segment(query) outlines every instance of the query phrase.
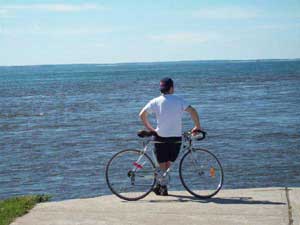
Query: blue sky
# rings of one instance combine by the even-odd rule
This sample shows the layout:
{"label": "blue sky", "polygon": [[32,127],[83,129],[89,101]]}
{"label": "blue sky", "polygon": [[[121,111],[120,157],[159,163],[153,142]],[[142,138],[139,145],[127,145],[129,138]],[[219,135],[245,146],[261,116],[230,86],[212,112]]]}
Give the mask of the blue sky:
{"label": "blue sky", "polygon": [[131,0],[125,1],[71,1],[38,1],[28,0],[24,1],[0,0],[0,65],[68,64],[77,63],[104,63],[197,60],[226,59],[255,59],[278,58],[300,58],[300,0],[279,1],[275,0],[231,0],[205,1],[199,0],[171,1],[167,0],[161,1],[135,1]]}

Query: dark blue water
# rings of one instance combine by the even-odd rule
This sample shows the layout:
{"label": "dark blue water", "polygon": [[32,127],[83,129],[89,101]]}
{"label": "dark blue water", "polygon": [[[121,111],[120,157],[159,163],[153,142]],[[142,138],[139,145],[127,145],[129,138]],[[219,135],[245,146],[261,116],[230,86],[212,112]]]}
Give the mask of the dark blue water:
{"label": "dark blue water", "polygon": [[[164,76],[171,76],[175,82],[175,90],[178,95],[182,96],[198,110],[201,118],[202,125],[208,133],[207,139],[198,145],[210,149],[221,159],[225,173],[225,188],[238,188],[284,186],[300,186],[300,61],[218,61],[101,65],[68,65],[9,67],[0,67],[0,198],[18,195],[44,193],[51,194],[55,200],[103,195],[110,193],[104,181],[104,166],[113,153],[125,148],[140,148],[140,141],[136,137],[136,131],[142,128],[138,115],[140,109],[151,99],[159,95],[158,88],[159,79]],[[184,120],[184,127],[189,130],[193,125],[186,114]],[[178,189],[182,188],[176,179],[172,179],[171,188]],[[177,172],[175,166],[173,171],[175,178]]]}

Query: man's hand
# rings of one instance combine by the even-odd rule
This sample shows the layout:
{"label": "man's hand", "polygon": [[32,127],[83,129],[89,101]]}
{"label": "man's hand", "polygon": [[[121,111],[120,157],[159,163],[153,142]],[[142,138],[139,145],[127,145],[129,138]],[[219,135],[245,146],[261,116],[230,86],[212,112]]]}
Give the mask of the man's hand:
{"label": "man's hand", "polygon": [[196,126],[190,131],[193,133],[197,133],[198,131],[202,131],[201,127]]}
{"label": "man's hand", "polygon": [[139,115],[144,125],[148,130],[152,132],[156,132],[154,128],[152,126],[148,120],[148,113],[145,111],[141,111]]}

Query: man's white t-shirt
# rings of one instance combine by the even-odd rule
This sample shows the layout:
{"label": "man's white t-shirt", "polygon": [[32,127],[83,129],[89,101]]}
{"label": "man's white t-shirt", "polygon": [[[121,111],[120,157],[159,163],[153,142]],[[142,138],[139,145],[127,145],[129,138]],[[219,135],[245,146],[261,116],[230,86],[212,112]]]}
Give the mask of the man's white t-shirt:
{"label": "man's white t-shirt", "polygon": [[142,111],[146,111],[151,114],[155,114],[157,121],[157,126],[156,131],[159,136],[164,137],[180,137],[182,134],[182,116],[184,111],[189,105],[181,98],[175,95],[171,94],[162,95],[149,101]]}

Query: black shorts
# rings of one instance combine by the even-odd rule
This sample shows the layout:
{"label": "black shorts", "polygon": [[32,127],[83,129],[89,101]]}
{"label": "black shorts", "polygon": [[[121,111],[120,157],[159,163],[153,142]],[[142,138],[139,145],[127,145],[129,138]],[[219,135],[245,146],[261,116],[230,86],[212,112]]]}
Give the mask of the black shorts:
{"label": "black shorts", "polygon": [[[160,163],[168,162],[169,161],[174,162],[177,158],[180,150],[182,138],[180,137],[165,137],[155,136],[154,139],[154,141],[163,142],[165,143],[156,143],[154,144],[156,157],[157,157],[157,161]],[[179,142],[181,143],[176,143]]]}

